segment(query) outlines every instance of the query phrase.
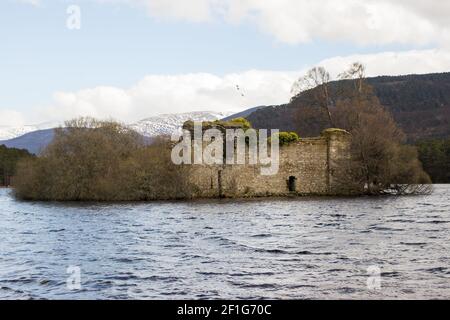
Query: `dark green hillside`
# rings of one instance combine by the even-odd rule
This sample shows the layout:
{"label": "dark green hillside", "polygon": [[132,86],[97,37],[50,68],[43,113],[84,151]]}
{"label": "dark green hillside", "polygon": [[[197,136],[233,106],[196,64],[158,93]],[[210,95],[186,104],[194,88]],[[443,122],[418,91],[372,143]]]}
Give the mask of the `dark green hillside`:
{"label": "dark green hillside", "polygon": [[450,73],[442,73],[444,74],[415,75],[396,77],[382,77],[369,79],[369,83],[373,86],[380,101],[387,109],[391,111],[397,121],[407,135],[410,141],[414,141],[432,138],[445,138],[450,137]]}
{"label": "dark green hillside", "polygon": [[22,159],[33,157],[28,151],[12,148],[8,148],[4,145],[0,145],[0,186],[5,186],[10,185],[11,181],[11,177],[15,175],[17,163]]}
{"label": "dark green hillside", "polygon": [[[440,74],[414,75],[391,77],[386,76],[366,79],[372,85],[379,100],[393,115],[395,120],[407,135],[409,141],[413,142],[428,139],[445,138],[450,137],[450,72]],[[321,113],[320,108],[314,108],[314,102],[310,92],[306,92],[294,98],[294,99],[286,105],[272,106],[256,110],[247,117],[255,128],[277,128],[283,131],[296,131],[302,136],[316,135],[329,125],[325,115]],[[339,97],[339,91],[349,85],[349,81],[338,81],[331,84],[332,95]]]}
{"label": "dark green hillside", "polygon": [[422,163],[425,170],[430,176],[434,183],[450,183],[450,138],[445,140],[439,140],[423,141],[418,144],[419,157]]}

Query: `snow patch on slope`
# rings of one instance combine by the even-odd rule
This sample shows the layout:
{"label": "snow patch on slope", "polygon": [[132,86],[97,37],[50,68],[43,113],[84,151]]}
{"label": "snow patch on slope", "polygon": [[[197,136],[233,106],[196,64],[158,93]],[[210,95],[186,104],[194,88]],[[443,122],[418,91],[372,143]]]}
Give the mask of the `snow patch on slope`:
{"label": "snow patch on slope", "polygon": [[[192,112],[176,114],[165,114],[148,118],[129,125],[129,127],[146,137],[154,137],[160,135],[170,135],[176,132],[180,132],[184,122],[189,120],[196,121],[212,121],[222,119],[235,113],[231,112],[197,111],[199,112]],[[19,127],[5,126],[0,126],[0,141],[6,141],[21,137],[29,133],[55,128],[61,126],[61,123],[49,122],[38,124],[39,125],[27,125]]]}
{"label": "snow patch on slope", "polygon": [[39,124],[35,125],[15,126],[0,126],[0,141],[13,139],[17,137],[22,136],[28,133],[36,131],[49,129],[57,127],[59,127],[61,123],[49,122]]}
{"label": "snow patch on slope", "polygon": [[130,125],[131,128],[143,135],[149,137],[161,135],[171,135],[176,132],[179,132],[183,124],[188,120],[197,121],[212,121],[224,118],[233,114],[233,112],[224,112],[202,111],[197,112],[192,112],[177,114],[166,114],[152,117],[142,120]]}

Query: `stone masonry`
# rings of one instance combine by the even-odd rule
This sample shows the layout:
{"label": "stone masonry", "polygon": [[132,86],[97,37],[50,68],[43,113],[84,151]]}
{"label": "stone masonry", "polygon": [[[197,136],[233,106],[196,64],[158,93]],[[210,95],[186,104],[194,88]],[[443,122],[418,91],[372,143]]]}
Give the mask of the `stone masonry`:
{"label": "stone masonry", "polygon": [[349,158],[349,152],[351,136],[348,132],[338,129],[326,129],[320,137],[300,139],[298,142],[280,147],[280,166],[277,175],[265,176],[260,174],[260,165],[217,165],[213,166],[201,165],[190,165],[186,167],[188,177],[194,198],[218,198],[222,197],[233,198],[308,195],[339,195],[343,193],[336,178],[340,169],[339,164]]}

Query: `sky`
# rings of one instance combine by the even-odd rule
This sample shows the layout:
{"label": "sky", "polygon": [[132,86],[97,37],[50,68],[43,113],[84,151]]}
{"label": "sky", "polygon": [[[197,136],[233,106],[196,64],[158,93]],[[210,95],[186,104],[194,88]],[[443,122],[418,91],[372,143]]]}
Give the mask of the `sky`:
{"label": "sky", "polygon": [[313,66],[325,66],[334,77],[355,61],[365,63],[368,76],[440,72],[450,72],[450,1],[437,0],[133,0],[2,0],[0,4],[0,126],[17,126],[52,121],[61,121],[80,116],[114,119],[129,123],[159,114],[208,110],[215,111],[239,111],[255,106],[288,103],[293,82]]}

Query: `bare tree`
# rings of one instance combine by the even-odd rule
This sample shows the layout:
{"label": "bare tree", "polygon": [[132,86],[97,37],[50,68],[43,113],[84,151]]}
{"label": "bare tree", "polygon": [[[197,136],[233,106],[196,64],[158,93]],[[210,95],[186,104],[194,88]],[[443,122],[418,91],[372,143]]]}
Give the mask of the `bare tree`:
{"label": "bare tree", "polygon": [[355,62],[351,64],[351,65],[347,70],[343,72],[338,75],[338,78],[342,80],[355,80],[355,89],[357,89],[360,93],[363,89],[363,85],[366,77],[365,72],[366,68],[365,67],[362,63],[358,62]]}
{"label": "bare tree", "polygon": [[355,62],[345,71],[339,74],[338,78],[346,81],[330,84],[328,74],[324,68],[315,68],[311,70],[294,84],[293,91],[303,93],[295,101],[295,105],[298,109],[297,124],[306,133],[306,128],[320,131],[326,128],[329,124],[325,122],[325,112],[319,112],[317,107],[321,105],[320,111],[327,110],[334,127],[344,129],[352,133],[352,142],[350,152],[351,156],[338,165],[341,169],[337,179],[341,184],[343,192],[362,194],[408,194],[427,193],[431,191],[430,179],[423,169],[418,157],[417,151],[414,147],[405,145],[405,135],[395,122],[394,118],[381,104],[372,87],[368,84],[365,73],[366,67],[361,63]]}
{"label": "bare tree", "polygon": [[173,164],[170,157],[171,153],[170,141],[162,138],[150,146],[145,145],[144,141],[138,133],[119,123],[111,121],[100,121],[88,118],[81,118],[66,122],[66,128],[60,128],[55,131],[55,138],[41,156],[23,161],[19,164],[15,189],[15,193],[18,198],[33,200],[120,201],[187,198],[191,189],[182,168]]}
{"label": "bare tree", "polygon": [[331,78],[329,72],[323,67],[315,67],[307,72],[306,75],[302,77],[293,84],[291,91],[293,98],[305,91],[314,90],[315,95],[317,100],[322,108],[327,112],[328,118],[331,125],[333,124],[330,108],[331,103],[329,83]]}
{"label": "bare tree", "polygon": [[393,117],[381,104],[372,87],[365,82],[364,68],[361,64],[355,63],[351,71],[346,71],[355,81],[355,86],[349,86],[346,90],[342,91],[337,99],[334,117],[337,126],[347,130],[352,134],[351,160],[341,166],[346,169],[340,177],[346,187],[353,185],[355,192],[364,192],[368,194],[408,194],[427,193],[431,191],[430,179],[423,169],[418,157],[416,148],[404,144],[405,136],[401,129],[397,126]]}

